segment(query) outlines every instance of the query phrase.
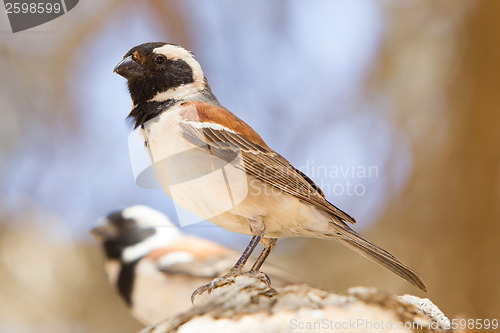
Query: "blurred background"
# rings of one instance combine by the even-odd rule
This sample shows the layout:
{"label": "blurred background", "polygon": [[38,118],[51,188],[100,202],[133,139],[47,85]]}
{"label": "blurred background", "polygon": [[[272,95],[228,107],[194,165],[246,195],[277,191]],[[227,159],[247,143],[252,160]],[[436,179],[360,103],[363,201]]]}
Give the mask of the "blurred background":
{"label": "blurred background", "polygon": [[[70,13],[36,28],[12,35],[5,12],[0,15],[0,332],[136,332],[141,328],[108,285],[103,270],[102,253],[88,232],[98,217],[133,204],[145,204],[161,210],[177,221],[173,204],[164,192],[136,187],[131,171],[127,142],[131,126],[124,120],[132,107],[124,79],[112,73],[112,69],[132,46],[149,41],[169,41],[194,51],[216,95],[223,104],[255,128],[269,144],[322,186],[329,200],[359,220],[355,229],[408,264],[424,277],[430,291],[426,295],[393,274],[333,241],[306,239],[283,239],[269,260],[314,285],[341,294],[354,285],[373,286],[395,294],[409,293],[429,298],[450,317],[500,318],[500,69],[500,1],[413,0],[409,1],[280,1],[110,0],[106,1],[81,1]],[[182,229],[242,250],[248,239],[204,222]]]}

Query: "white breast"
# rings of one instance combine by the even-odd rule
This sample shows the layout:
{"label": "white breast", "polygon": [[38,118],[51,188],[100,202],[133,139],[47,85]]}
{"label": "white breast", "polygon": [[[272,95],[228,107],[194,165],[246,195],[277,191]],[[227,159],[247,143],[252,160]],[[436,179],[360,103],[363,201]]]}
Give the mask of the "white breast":
{"label": "white breast", "polygon": [[181,118],[179,114],[180,108],[174,108],[161,115],[157,121],[151,121],[145,124],[143,135],[146,141],[155,174],[163,188],[173,199],[177,204],[190,211],[203,220],[209,220],[214,217],[230,210],[235,207],[245,199],[248,193],[247,176],[242,166],[243,162],[241,155],[229,163],[208,153],[205,146],[201,149],[185,139],[181,130]]}

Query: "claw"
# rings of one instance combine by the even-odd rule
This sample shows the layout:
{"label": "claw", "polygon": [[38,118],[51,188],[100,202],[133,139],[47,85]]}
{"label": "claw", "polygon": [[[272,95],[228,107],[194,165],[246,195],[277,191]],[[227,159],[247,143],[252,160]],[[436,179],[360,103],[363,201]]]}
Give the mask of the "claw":
{"label": "claw", "polygon": [[249,276],[257,278],[264,282],[266,285],[271,286],[271,280],[267,274],[261,271],[252,271],[252,270],[250,271],[243,274],[245,274],[249,275]]}
{"label": "claw", "polygon": [[203,285],[198,288],[192,293],[191,297],[191,301],[194,306],[194,301],[197,295],[201,295],[205,292],[208,292],[210,295],[212,291],[217,288],[216,284],[218,283],[220,279],[214,279],[213,281],[208,284]]}
{"label": "claw", "polygon": [[194,291],[191,296],[191,301],[194,306],[194,301],[197,296],[202,294],[205,292],[212,293],[212,291],[228,283],[227,281],[234,278],[239,275],[248,275],[255,278],[259,279],[263,282],[270,287],[271,285],[271,281],[268,275],[260,271],[250,271],[243,273],[239,271],[235,270],[231,270],[230,272],[226,274],[219,278],[214,279],[209,283],[201,286]]}
{"label": "claw", "polygon": [[213,280],[209,283],[201,286],[195,290],[191,296],[191,301],[194,306],[194,300],[197,295],[200,295],[204,293],[204,292],[208,292],[210,295],[213,290],[214,290],[223,285],[227,283],[226,281],[239,275],[240,273],[239,271],[235,270],[231,270],[230,272],[226,274],[219,278],[217,278]]}
{"label": "claw", "polygon": [[192,293],[191,298],[191,302],[194,307],[194,300],[195,298],[198,294],[198,290],[196,290]]}

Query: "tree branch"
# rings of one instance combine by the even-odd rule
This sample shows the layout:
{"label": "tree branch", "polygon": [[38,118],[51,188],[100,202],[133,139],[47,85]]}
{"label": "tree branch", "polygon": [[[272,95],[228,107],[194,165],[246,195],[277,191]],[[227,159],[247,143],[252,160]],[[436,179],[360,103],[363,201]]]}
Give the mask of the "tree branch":
{"label": "tree branch", "polygon": [[210,295],[204,294],[196,298],[195,305],[191,309],[141,331],[140,333],[191,332],[288,332],[306,330],[340,330],[344,332],[367,332],[375,330],[387,332],[450,332],[443,327],[449,327],[450,322],[440,310],[429,300],[410,295],[394,296],[378,291],[373,288],[358,287],[349,289],[347,296],[337,295],[305,285],[292,285],[276,290],[267,286],[262,279],[243,275],[236,277],[227,284],[213,291]]}

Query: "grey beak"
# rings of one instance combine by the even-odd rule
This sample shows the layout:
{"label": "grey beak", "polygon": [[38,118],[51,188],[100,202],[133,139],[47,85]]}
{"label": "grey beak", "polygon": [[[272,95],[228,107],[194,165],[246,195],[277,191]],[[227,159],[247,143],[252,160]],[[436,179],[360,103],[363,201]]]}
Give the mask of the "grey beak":
{"label": "grey beak", "polygon": [[118,74],[122,76],[127,79],[136,78],[142,76],[145,72],[145,70],[143,66],[137,62],[133,60],[131,56],[128,56],[118,63],[115,67],[113,71],[113,72]]}
{"label": "grey beak", "polygon": [[117,233],[116,228],[115,228],[111,225],[110,224],[106,218],[102,218],[99,223],[98,225],[91,229],[91,234],[95,237],[99,239],[111,239],[115,237],[116,237]]}

